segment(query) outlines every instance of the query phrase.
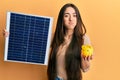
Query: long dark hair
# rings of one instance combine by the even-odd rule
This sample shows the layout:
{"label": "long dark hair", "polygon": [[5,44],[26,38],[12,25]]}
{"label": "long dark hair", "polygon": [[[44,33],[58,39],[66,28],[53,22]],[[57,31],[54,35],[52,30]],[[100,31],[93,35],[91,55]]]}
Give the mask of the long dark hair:
{"label": "long dark hair", "polygon": [[67,76],[67,80],[82,80],[82,76],[80,68],[81,68],[81,47],[83,43],[83,36],[86,32],[86,29],[83,23],[78,9],[74,4],[68,3],[69,4],[65,4],[61,9],[59,13],[57,22],[55,34],[51,45],[51,50],[49,60],[47,72],[48,78],[48,80],[55,80],[56,75],[57,77],[56,64],[56,58],[58,47],[64,42],[65,30],[65,26],[63,24],[63,19],[64,13],[66,9],[66,8],[70,7],[74,8],[74,9],[76,13],[77,19],[77,23],[74,29],[74,31],[73,36],[68,48],[67,48],[65,56],[65,68]]}

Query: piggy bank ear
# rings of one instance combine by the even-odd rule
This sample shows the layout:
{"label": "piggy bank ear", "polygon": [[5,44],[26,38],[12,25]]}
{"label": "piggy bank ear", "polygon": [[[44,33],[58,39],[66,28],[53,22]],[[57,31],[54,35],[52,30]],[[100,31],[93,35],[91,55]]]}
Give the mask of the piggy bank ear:
{"label": "piggy bank ear", "polygon": [[85,45],[82,45],[82,49],[86,48],[85,47]]}

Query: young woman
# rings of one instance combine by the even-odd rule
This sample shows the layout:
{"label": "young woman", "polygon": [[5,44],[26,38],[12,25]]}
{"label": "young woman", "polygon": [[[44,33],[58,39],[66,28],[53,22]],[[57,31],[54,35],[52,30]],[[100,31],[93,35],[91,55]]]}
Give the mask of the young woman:
{"label": "young woman", "polygon": [[90,61],[92,58],[92,56],[90,56],[86,57],[81,54],[81,46],[84,44],[90,44],[90,42],[89,38],[85,35],[86,33],[86,29],[83,23],[78,9],[74,4],[68,3],[69,4],[65,4],[61,9],[59,13],[57,22],[55,34],[51,45],[51,50],[49,60],[47,72],[48,76],[48,80],[82,80],[82,78],[81,69],[84,72],[88,71],[88,70],[90,66]]}

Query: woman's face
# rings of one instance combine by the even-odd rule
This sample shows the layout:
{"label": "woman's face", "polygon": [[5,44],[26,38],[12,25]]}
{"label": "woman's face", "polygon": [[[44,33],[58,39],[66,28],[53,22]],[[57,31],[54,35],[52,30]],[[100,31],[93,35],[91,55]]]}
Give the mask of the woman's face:
{"label": "woman's face", "polygon": [[63,19],[63,23],[67,30],[74,30],[75,27],[77,23],[77,18],[76,13],[74,9],[75,8],[69,7],[67,8],[66,9],[64,13]]}

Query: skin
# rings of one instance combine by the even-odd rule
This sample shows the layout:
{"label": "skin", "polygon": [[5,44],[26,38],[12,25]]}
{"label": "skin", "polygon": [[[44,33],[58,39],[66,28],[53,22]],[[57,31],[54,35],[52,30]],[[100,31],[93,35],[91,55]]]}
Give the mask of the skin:
{"label": "skin", "polygon": [[65,12],[64,14],[63,21],[65,23],[63,23],[66,28],[66,31],[65,36],[67,36],[67,37],[72,34],[77,23],[77,20],[75,11],[72,7],[68,7]]}
{"label": "skin", "polygon": [[9,31],[8,33],[6,29],[4,29],[3,32],[3,36],[8,37],[9,35]]}

